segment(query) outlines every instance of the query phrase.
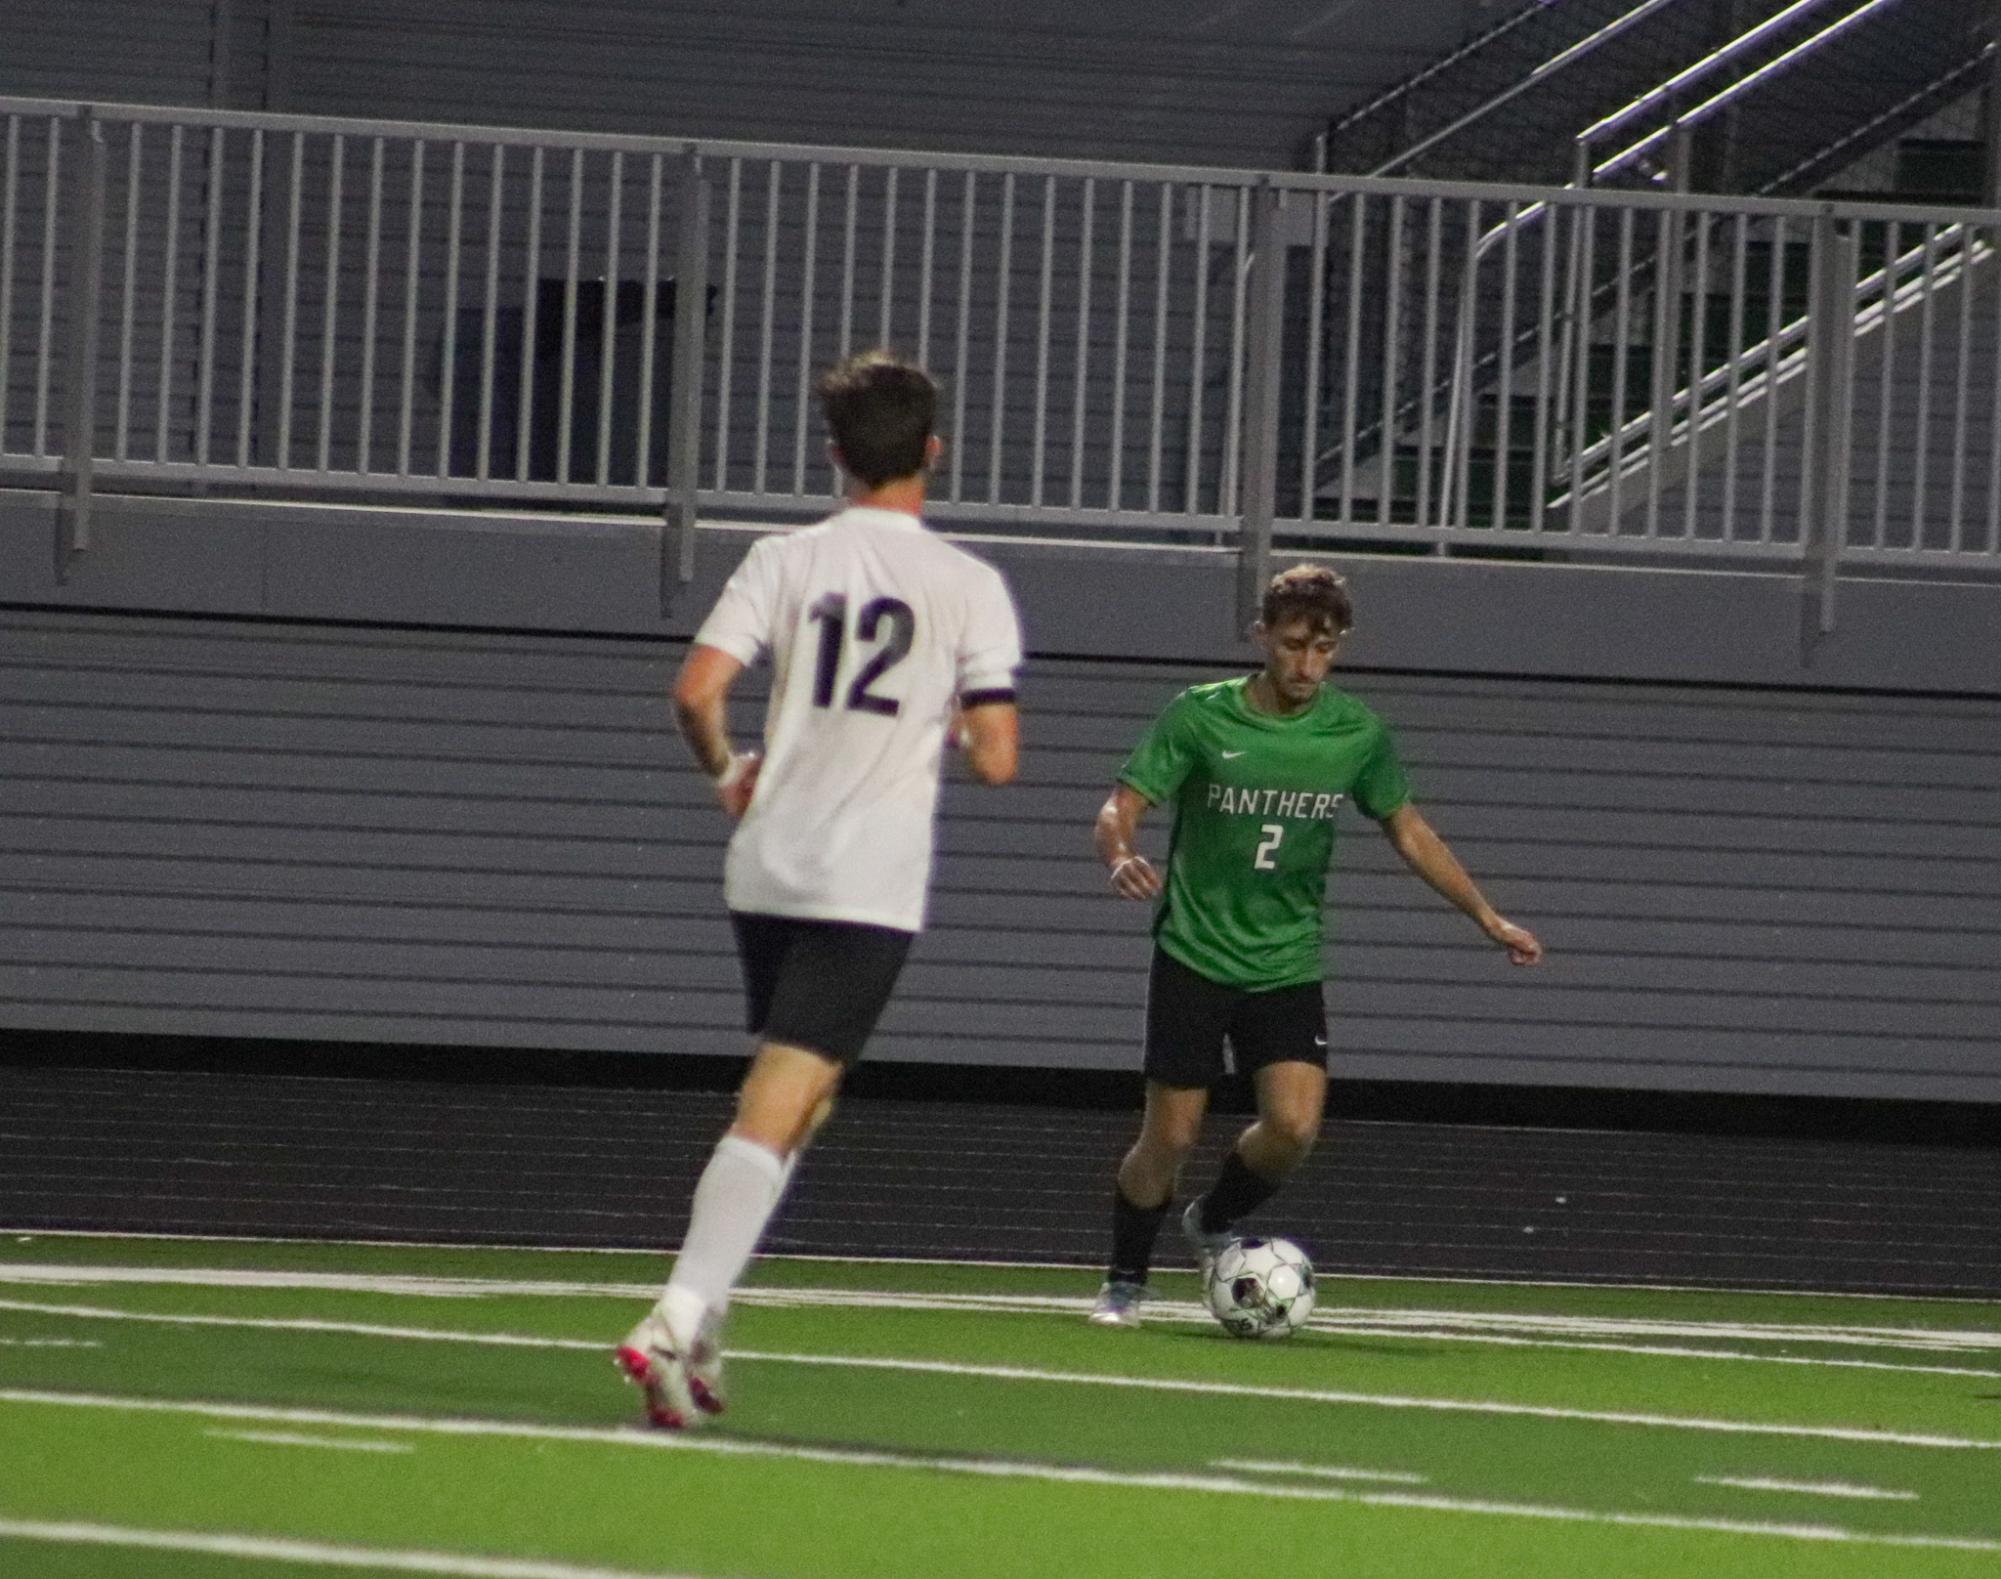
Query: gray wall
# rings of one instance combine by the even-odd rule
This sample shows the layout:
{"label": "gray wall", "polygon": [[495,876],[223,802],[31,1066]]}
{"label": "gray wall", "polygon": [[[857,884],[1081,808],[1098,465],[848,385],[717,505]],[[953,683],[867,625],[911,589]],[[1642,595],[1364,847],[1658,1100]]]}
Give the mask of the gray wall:
{"label": "gray wall", "polygon": [[1033,0],[998,6],[971,0],[770,0],[726,7],[689,0],[317,0],[180,0],[146,7],[137,0],[29,0],[21,9],[33,52],[0,51],[0,90],[163,102],[208,103],[207,80],[173,68],[179,53],[203,54],[215,38],[227,58],[226,97],[236,105],[352,115],[884,146],[1284,167],[1330,114],[1409,74],[1489,18],[1480,0],[1419,0],[1391,9],[1326,4],[1324,0],[1175,0],[1093,9]]}
{"label": "gray wall", "polygon": [[196,104],[217,103],[225,78],[230,31],[217,0],[74,0],[65,4],[30,2],[9,4],[0,13],[0,95]]}
{"label": "gray wall", "polygon": [[[661,693],[684,638],[750,534],[705,532],[697,581],[663,617],[654,595],[658,535],[643,522],[544,522],[106,501],[98,544],[64,587],[50,580],[46,500],[0,502],[0,936],[0,1023],[20,1027],[735,1053],[736,994],[717,886],[723,825],[671,743]],[[2001,934],[2001,853],[1992,785],[2001,760],[2001,681],[1990,658],[1994,590],[1863,582],[1843,587],[1841,631],[1802,667],[1795,584],[1783,578],[1350,559],[1362,619],[1347,680],[1398,728],[1422,804],[1504,908],[1543,933],[1553,957],[1541,972],[1514,971],[1406,873],[1361,820],[1348,826],[1334,891],[1336,1036],[1356,1077],[2001,1099],[1994,963]],[[935,918],[880,1041],[882,1057],[1090,1068],[1130,1065],[1146,955],[1140,915],[1108,898],[1086,850],[1087,821],[1128,742],[1173,689],[1242,661],[1229,627],[1227,555],[992,546],[1018,588],[1031,635],[1026,770],[1017,788],[947,791]]]}

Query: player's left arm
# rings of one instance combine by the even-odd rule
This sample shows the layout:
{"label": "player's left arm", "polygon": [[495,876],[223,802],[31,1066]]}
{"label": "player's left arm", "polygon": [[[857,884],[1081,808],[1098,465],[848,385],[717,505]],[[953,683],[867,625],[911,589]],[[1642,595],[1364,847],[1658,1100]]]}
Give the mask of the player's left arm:
{"label": "player's left arm", "polygon": [[1018,765],[1019,737],[1018,711],[1012,692],[998,691],[968,695],[955,704],[948,739],[961,750],[972,773],[984,784],[997,787],[1013,781]]}
{"label": "player's left arm", "polygon": [[948,728],[948,740],[961,751],[973,775],[986,785],[999,787],[1012,781],[1018,768],[1019,732],[1016,675],[1023,661],[1020,619],[1004,579],[993,567],[981,565],[971,589],[956,662],[956,695]]}
{"label": "player's left arm", "polygon": [[1489,938],[1507,950],[1510,960],[1517,965],[1534,965],[1542,959],[1543,947],[1531,932],[1506,920],[1493,909],[1448,846],[1408,800],[1379,821],[1391,845],[1415,874],[1479,925]]}
{"label": "player's left arm", "polygon": [[728,692],[746,665],[731,653],[698,642],[691,647],[673,687],[673,701],[678,728],[692,755],[711,780],[720,803],[731,817],[741,817],[749,804],[756,783],[760,758],[754,753],[739,753],[732,748],[727,727]]}

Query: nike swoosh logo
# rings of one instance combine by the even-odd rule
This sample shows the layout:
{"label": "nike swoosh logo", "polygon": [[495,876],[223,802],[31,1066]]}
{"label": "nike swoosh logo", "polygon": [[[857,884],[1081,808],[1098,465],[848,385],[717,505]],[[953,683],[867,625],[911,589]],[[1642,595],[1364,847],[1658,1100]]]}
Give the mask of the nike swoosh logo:
{"label": "nike swoosh logo", "polygon": [[1224,751],[1219,753],[1221,758],[1227,760],[1236,758],[1246,754],[1241,750],[1237,751]]}

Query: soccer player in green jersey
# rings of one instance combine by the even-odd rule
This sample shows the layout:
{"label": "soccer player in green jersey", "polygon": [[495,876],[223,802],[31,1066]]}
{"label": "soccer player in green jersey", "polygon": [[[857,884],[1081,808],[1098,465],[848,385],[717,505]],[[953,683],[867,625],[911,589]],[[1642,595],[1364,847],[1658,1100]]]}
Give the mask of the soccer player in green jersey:
{"label": "soccer player in green jersey", "polygon": [[[1414,805],[1389,732],[1369,707],[1323,682],[1353,618],[1344,580],[1328,568],[1301,565],[1273,577],[1253,633],[1266,661],[1252,676],[1191,687],[1172,700],[1128,759],[1095,823],[1096,848],[1116,893],[1131,900],[1157,900],[1145,1033],[1146,1094],[1141,1132],[1116,1174],[1110,1269],[1090,1320],[1114,1328],[1138,1326],[1153,1248],[1230,1043],[1238,1070],[1253,1080],[1259,1116],[1237,1139],[1212,1189],[1185,1209],[1182,1230],[1203,1267],[1229,1241],[1231,1225],[1266,1201],[1308,1154],[1320,1127],[1327,1081],[1327,1024],[1323,993],[1322,906],[1335,840],[1334,813],[1345,799],[1377,822],[1410,869],[1473,920],[1518,965],[1535,965],[1544,951],[1535,937],[1498,914]],[[1137,825],[1148,806],[1174,806],[1165,879],[1134,845]]]}

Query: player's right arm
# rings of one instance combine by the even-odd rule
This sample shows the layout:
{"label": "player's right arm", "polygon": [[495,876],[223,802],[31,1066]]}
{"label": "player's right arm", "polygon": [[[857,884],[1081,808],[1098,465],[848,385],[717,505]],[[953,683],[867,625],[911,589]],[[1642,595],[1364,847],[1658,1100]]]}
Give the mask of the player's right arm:
{"label": "player's right arm", "polygon": [[777,539],[767,537],[755,543],[726,584],[715,606],[698,631],[674,683],[673,700],[677,725],[692,754],[710,778],[720,804],[731,817],[740,818],[748,807],[756,784],[760,759],[756,753],[734,751],[727,730],[728,693],[742,671],[769,652],[778,593],[778,571],[773,555]]}
{"label": "player's right arm", "polygon": [[698,643],[691,648],[675,681],[673,696],[676,721],[687,747],[714,785],[719,802],[732,817],[741,817],[755,788],[759,763],[756,753],[736,753],[728,737],[726,709],[729,690],[745,666],[741,660],[720,648]]}
{"label": "player's right arm", "polygon": [[1138,822],[1147,807],[1173,798],[1195,765],[1197,749],[1191,726],[1189,693],[1184,693],[1163,710],[1123,765],[1112,793],[1101,808],[1093,828],[1097,852],[1107,868],[1111,887],[1123,897],[1140,900],[1156,898],[1163,886],[1159,872],[1133,847]]}
{"label": "player's right arm", "polygon": [[1123,897],[1140,901],[1159,895],[1162,885],[1158,871],[1134,848],[1134,839],[1140,818],[1151,803],[1129,784],[1117,783],[1098,813],[1094,827],[1094,839],[1099,857],[1107,867],[1111,887]]}

